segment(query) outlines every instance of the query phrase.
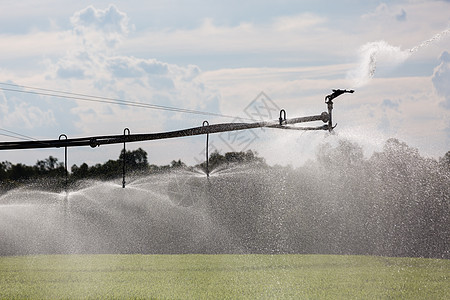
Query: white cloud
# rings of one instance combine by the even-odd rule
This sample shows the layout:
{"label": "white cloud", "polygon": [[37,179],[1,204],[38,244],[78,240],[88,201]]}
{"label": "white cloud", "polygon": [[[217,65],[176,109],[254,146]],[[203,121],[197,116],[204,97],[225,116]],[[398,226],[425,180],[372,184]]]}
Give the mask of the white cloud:
{"label": "white cloud", "polygon": [[[128,20],[128,17],[113,6],[106,10],[100,10],[90,7],[75,14],[74,27],[83,26],[81,38],[75,48],[56,60],[51,60],[47,68],[45,85],[51,84],[72,91],[82,91],[86,94],[99,95],[112,99],[120,99],[165,106],[179,107],[189,109],[213,111],[217,112],[219,95],[204,85],[198,74],[202,74],[198,67],[193,65],[183,66],[163,62],[153,58],[140,58],[130,55],[120,55],[115,46],[96,38],[104,33],[103,25],[107,27],[107,35],[114,37],[119,36],[126,42],[123,20]],[[133,132],[140,131],[162,131],[167,129],[173,121],[180,122],[179,115],[170,114],[160,110],[151,110],[140,107],[129,107],[81,101],[76,101],[77,105],[70,110],[71,114],[79,117],[75,124],[82,134],[93,134],[92,129],[108,135],[113,128],[129,127]],[[105,18],[111,10],[114,16],[118,16],[109,28]],[[192,120],[185,119],[185,124]],[[77,36],[81,33],[76,31]]]}
{"label": "white cloud", "polygon": [[247,104],[251,102],[258,94],[259,92],[263,91],[276,102],[278,106],[285,108],[289,113],[290,116],[301,113],[315,113],[319,112],[324,108],[322,104],[325,94],[335,87],[348,88],[348,83],[345,79],[345,73],[352,65],[341,65],[306,67],[278,68],[248,68],[226,69],[204,72],[201,75],[202,80],[209,86],[220,91],[223,101],[220,102],[222,112],[234,115],[240,115]]}
{"label": "white cloud", "polygon": [[[3,45],[0,48],[0,52],[1,58],[5,60],[5,63],[13,61],[16,66],[21,67],[24,63],[28,68],[35,68],[36,60],[39,61],[46,57],[52,57],[56,55],[63,55],[67,50],[76,47],[76,41],[71,35],[66,32],[51,31],[49,32],[35,32],[25,35],[0,35],[0,43]],[[31,61],[34,64],[30,64]]]}
{"label": "white cloud", "polygon": [[[406,3],[385,5],[386,9],[393,12],[393,17],[403,10],[407,12],[408,22],[384,21],[374,18],[359,19],[354,16],[331,18],[326,14],[311,12],[292,11],[292,15],[274,15],[261,23],[251,22],[252,18],[244,19],[236,24],[218,23],[214,19],[201,17],[199,26],[157,28],[150,26],[134,31],[129,16],[113,5],[102,9],[91,6],[75,13],[72,17],[73,28],[86,45],[104,46],[103,52],[114,46],[118,53],[140,57],[163,57],[167,61],[168,56],[173,62],[185,57],[194,57],[195,61],[184,60],[183,64],[202,62],[209,59],[216,62],[214,67],[223,67],[224,63],[223,55],[232,56],[234,60],[247,66],[246,57],[258,57],[258,64],[274,66],[281,63],[285,65],[314,62],[347,61],[354,55],[354,49],[369,41],[385,40],[390,44],[405,47],[414,47],[419,42],[426,39],[447,26],[448,18],[439,12],[447,11],[448,5],[441,2],[425,3]],[[1,57],[23,57],[60,55],[65,49],[74,48],[75,39],[65,31],[31,32],[25,35],[0,35],[0,43],[6,46],[0,50]],[[436,56],[432,53],[427,58]],[[423,51],[420,55],[429,54]],[[391,22],[402,23],[396,25]]]}
{"label": "white cloud", "polygon": [[444,51],[439,58],[440,64],[435,68],[432,80],[434,87],[438,95],[442,96],[444,98],[444,102],[442,102],[443,107],[450,110],[450,52]]}
{"label": "white cloud", "polygon": [[385,16],[389,14],[389,8],[387,4],[385,3],[380,3],[376,8],[374,11],[364,14],[362,16],[363,19],[376,17]]}
{"label": "white cloud", "polygon": [[2,117],[0,121],[0,128],[20,128],[30,130],[37,128],[46,126],[50,127],[56,125],[56,121],[52,110],[48,108],[46,109],[41,107],[37,101],[35,101],[37,97],[31,96],[23,97],[17,96],[13,93],[9,92],[2,92],[0,100],[0,110]]}
{"label": "white cloud", "polygon": [[278,17],[274,19],[272,27],[277,31],[283,32],[288,31],[301,31],[314,29],[319,25],[323,25],[327,20],[326,18],[322,17],[309,13],[298,14],[300,15]]}
{"label": "white cloud", "polygon": [[115,5],[111,5],[107,8],[103,10],[98,9],[91,5],[82,10],[75,12],[71,19],[73,25],[75,30],[82,30],[85,28],[93,28],[104,32],[125,34],[128,33],[129,29],[128,25],[129,21],[128,16],[123,12],[119,11]]}
{"label": "white cloud", "polygon": [[[18,84],[92,95],[114,99],[121,99],[159,105],[218,112],[218,100],[221,96],[206,86],[199,77],[201,70],[195,65],[182,66],[166,63],[153,58],[140,58],[130,55],[122,55],[117,52],[116,41],[125,41],[129,28],[127,15],[111,5],[103,11],[91,6],[74,14],[72,18],[74,30],[61,32],[65,40],[70,41],[62,54],[46,58],[39,71],[27,70],[26,76],[4,69],[0,74],[3,82],[8,80]],[[186,127],[186,123],[201,122],[195,118],[184,118],[182,123],[179,115],[162,111],[76,100],[70,97],[27,96],[23,94],[6,93],[0,106],[3,117],[0,125],[36,136],[54,135],[54,130],[62,131],[70,136],[77,135],[110,134],[129,126],[133,133],[174,129],[172,122],[178,122],[180,127]],[[34,40],[26,43],[38,42]],[[53,38],[59,35],[54,33]]]}
{"label": "white cloud", "polygon": [[361,18],[365,20],[372,20],[383,21],[388,20],[405,21],[407,15],[406,10],[397,6],[391,6],[385,3],[380,3],[375,9],[374,11],[364,14],[363,14]]}
{"label": "white cloud", "polygon": [[115,5],[111,5],[105,9],[98,9],[91,5],[84,9],[77,12],[72,16],[71,21],[73,28],[77,35],[81,36],[86,44],[98,44],[100,40],[110,47],[114,47],[121,41],[123,37],[129,33],[129,21],[128,17],[125,13],[118,10]]}
{"label": "white cloud", "polygon": [[[315,54],[327,52],[325,45],[329,42],[328,36],[345,36],[340,32],[326,27],[328,20],[324,17],[311,13],[305,13],[292,16],[275,17],[263,24],[257,24],[249,22],[242,22],[233,26],[218,25],[208,18],[204,19],[200,26],[193,28],[174,29],[170,28],[156,31],[151,28],[132,36],[126,45],[122,49],[127,52],[132,50],[138,53],[155,53],[159,55],[166,55],[174,53],[181,56],[198,54],[203,55],[233,55],[247,53],[257,54],[270,53],[290,53],[290,57],[295,57],[299,60],[300,54],[315,50]],[[337,48],[342,48],[339,42]]]}

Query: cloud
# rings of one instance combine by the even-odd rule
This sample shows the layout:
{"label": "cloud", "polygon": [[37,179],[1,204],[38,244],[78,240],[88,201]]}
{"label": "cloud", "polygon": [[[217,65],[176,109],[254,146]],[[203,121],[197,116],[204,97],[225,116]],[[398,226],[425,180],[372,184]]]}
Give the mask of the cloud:
{"label": "cloud", "polygon": [[149,74],[158,75],[164,75],[168,73],[168,65],[164,63],[158,61],[154,59],[155,60],[150,60],[142,61],[139,63],[139,67]]}
{"label": "cloud", "polygon": [[[140,58],[130,55],[121,54],[113,43],[119,41],[126,41],[129,26],[127,15],[119,11],[114,5],[104,10],[90,6],[76,13],[72,18],[73,29],[72,33],[77,40],[76,47],[67,50],[65,54],[47,63],[46,80],[45,86],[56,85],[55,89],[61,90],[64,85],[65,90],[78,92],[82,90],[84,94],[97,95],[113,99],[120,99],[165,106],[179,107],[189,109],[219,112],[218,100],[221,96],[215,91],[205,86],[200,77],[201,72],[200,68],[194,65],[182,66],[168,63],[152,58]],[[124,126],[138,130],[146,127],[149,116],[156,116],[153,120],[161,120],[151,125],[158,130],[165,130],[168,123],[180,117],[160,110],[153,111],[136,107],[108,105],[71,99],[65,99],[76,104],[65,114],[78,117],[75,124],[81,132],[92,134],[91,129],[101,124],[103,132],[108,133],[111,126]],[[101,36],[105,36],[110,40],[106,41]]]}
{"label": "cloud", "polygon": [[105,58],[106,69],[107,67],[111,73],[111,75],[117,78],[140,78],[143,74],[143,70],[138,67],[138,63],[136,63],[136,59],[129,57],[109,57]]}
{"label": "cloud", "polygon": [[[199,26],[191,28],[167,28],[163,30],[155,30],[151,28],[133,35],[126,45],[121,48],[138,53],[154,53],[161,57],[166,57],[173,54],[175,60],[181,57],[192,56],[206,60],[213,55],[221,55],[232,56],[233,60],[240,59],[239,54],[261,57],[271,60],[270,54],[283,52],[281,59],[286,59],[285,54],[290,52],[290,57],[295,57],[295,60],[308,60],[304,53],[323,53],[330,52],[325,45],[329,44],[329,37],[343,36],[344,34],[326,26],[329,20],[325,17],[312,13],[302,13],[289,16],[279,16],[270,18],[265,23],[243,22],[232,25],[217,24],[210,18],[203,19]],[[338,49],[344,48],[341,43],[335,43]]]}
{"label": "cloud", "polygon": [[401,13],[395,15],[396,20],[399,21],[406,21],[406,17],[407,15],[405,10],[403,9],[402,8]]}
{"label": "cloud", "polygon": [[326,23],[326,18],[322,17],[309,13],[305,13],[292,16],[287,16],[279,17],[275,18],[272,25],[275,30],[280,32],[289,31],[302,31],[310,29],[322,24]]}
{"label": "cloud", "polygon": [[82,38],[84,43],[87,45],[99,44],[100,40],[108,47],[114,47],[130,32],[129,19],[127,14],[118,10],[115,5],[111,5],[107,8],[103,10],[102,9],[98,9],[91,5],[84,9],[74,13],[74,14],[71,18],[71,22],[75,33]]}
{"label": "cloud", "polygon": [[382,3],[378,5],[374,11],[362,15],[362,19],[367,20],[371,19],[380,21],[381,20],[396,20],[401,22],[406,21],[406,18],[407,14],[404,8],[394,8],[385,3]]}
{"label": "cloud", "polygon": [[125,13],[118,10],[115,5],[111,5],[107,8],[103,10],[102,9],[98,9],[91,5],[82,10],[75,12],[71,19],[71,23],[72,23],[75,30],[82,30],[86,28],[95,28],[93,29],[109,33],[117,33],[126,34],[129,32],[128,17]]}
{"label": "cloud", "polygon": [[[70,43],[61,43],[67,46],[62,54],[47,57],[41,62],[38,70],[28,69],[26,77],[1,68],[0,76],[20,85],[25,85],[114,99],[120,99],[158,105],[216,112],[220,112],[219,102],[220,94],[215,90],[208,87],[200,77],[202,72],[198,66],[192,65],[183,66],[172,63],[167,63],[154,58],[141,58],[121,53],[115,43],[126,40],[130,27],[127,15],[111,5],[106,9],[100,9],[90,6],[75,13],[72,18],[72,30],[59,32]],[[162,131],[187,127],[200,124],[204,116],[188,118],[167,111],[146,109],[139,107],[124,106],[78,100],[70,97],[54,97],[8,92],[0,94],[0,112],[2,116],[0,127],[13,128],[32,136],[55,135],[55,131],[62,131],[70,136],[79,135],[110,134],[127,126],[134,132]]]}
{"label": "cloud", "polygon": [[389,14],[389,8],[387,4],[386,3],[382,3],[378,5],[375,10],[369,13],[364,14],[362,17],[364,18],[368,18],[375,17],[384,16]]}
{"label": "cloud", "polygon": [[[35,95],[19,94],[8,91],[2,91],[0,99],[0,110],[2,117],[0,123],[0,127],[5,128],[21,128],[31,130],[48,126],[55,126],[56,124],[54,113],[49,107],[42,106],[42,99]],[[22,92],[24,90],[19,88]]]}
{"label": "cloud", "polygon": [[68,79],[72,78],[76,78],[80,79],[84,77],[84,71],[81,69],[75,66],[71,67],[66,67],[60,66],[58,69],[57,73],[58,77]]}
{"label": "cloud", "polygon": [[435,89],[438,95],[444,98],[444,102],[442,102],[442,106],[446,108],[446,109],[450,109],[450,52],[444,51],[439,58],[440,64],[435,68],[434,73],[432,77],[432,81]]}
{"label": "cloud", "polygon": [[382,106],[383,110],[388,109],[392,109],[396,111],[398,111],[399,107],[399,103],[397,101],[393,101],[389,99],[385,99],[384,101],[383,99]]}

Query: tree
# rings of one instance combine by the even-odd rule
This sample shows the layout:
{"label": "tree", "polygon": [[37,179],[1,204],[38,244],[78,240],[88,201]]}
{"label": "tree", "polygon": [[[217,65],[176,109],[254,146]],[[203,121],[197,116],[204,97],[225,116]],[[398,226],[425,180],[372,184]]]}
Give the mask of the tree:
{"label": "tree", "polygon": [[136,149],[138,150],[131,151],[127,151],[124,153],[123,149],[119,157],[119,161],[123,161],[125,155],[125,161],[127,169],[128,170],[142,170],[147,169],[149,165],[148,164],[147,153],[141,148]]}
{"label": "tree", "polygon": [[13,165],[9,171],[9,178],[12,180],[22,180],[29,179],[34,176],[34,172],[33,167],[27,166],[23,164],[19,163],[20,164]]}
{"label": "tree", "polygon": [[179,159],[178,161],[173,160],[171,163],[171,168],[182,168],[186,167],[186,164],[184,163]]}
{"label": "tree", "polygon": [[54,176],[61,173],[62,175],[64,172],[64,164],[59,162],[58,163],[58,159],[50,155],[47,159],[43,160],[38,160],[37,162],[33,168],[35,171],[36,175],[50,176]]}
{"label": "tree", "polygon": [[12,166],[12,164],[10,162],[6,161],[0,163],[0,180],[2,180],[2,181],[8,178],[8,173]]}
{"label": "tree", "polygon": [[[225,156],[221,155],[217,150],[210,154],[209,161],[209,165],[210,169],[214,169],[219,166],[227,162],[226,161]],[[201,164],[206,168],[206,164],[204,163]]]}
{"label": "tree", "polygon": [[245,152],[227,152],[225,155],[225,159],[227,163],[240,163],[259,162],[264,162],[264,159],[257,157],[257,153],[255,151],[255,154],[252,150],[248,150]]}
{"label": "tree", "polygon": [[78,179],[86,178],[89,177],[89,166],[85,163],[84,163],[79,167],[74,164],[71,168],[71,170],[73,178]]}

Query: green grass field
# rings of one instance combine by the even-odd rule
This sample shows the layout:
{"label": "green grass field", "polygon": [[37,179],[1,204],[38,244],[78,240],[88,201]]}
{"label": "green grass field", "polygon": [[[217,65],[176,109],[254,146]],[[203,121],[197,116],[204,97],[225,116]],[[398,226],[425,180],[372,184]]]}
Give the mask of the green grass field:
{"label": "green grass field", "polygon": [[363,256],[300,255],[44,255],[40,256],[0,257],[0,299],[31,299],[136,298],[165,299],[448,299],[450,292],[450,260],[410,258],[391,258]]}

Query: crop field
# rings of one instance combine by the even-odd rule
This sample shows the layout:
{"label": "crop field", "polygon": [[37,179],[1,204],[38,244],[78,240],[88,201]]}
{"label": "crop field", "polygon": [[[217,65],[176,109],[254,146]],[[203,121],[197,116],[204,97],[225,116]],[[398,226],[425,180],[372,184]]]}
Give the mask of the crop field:
{"label": "crop field", "polygon": [[0,299],[73,299],[98,298],[197,299],[386,299],[444,299],[450,295],[450,261],[438,259],[404,258],[391,258],[368,256],[298,255],[39,255],[0,257]]}

